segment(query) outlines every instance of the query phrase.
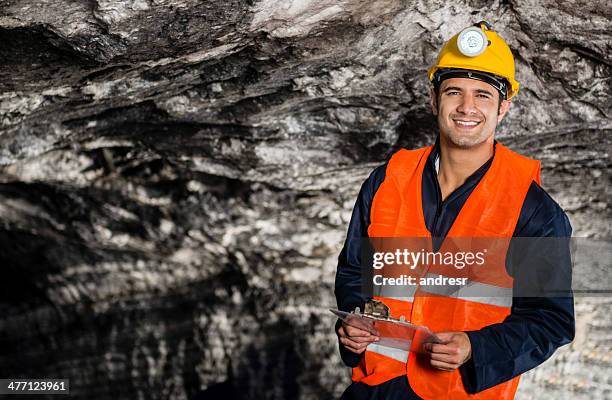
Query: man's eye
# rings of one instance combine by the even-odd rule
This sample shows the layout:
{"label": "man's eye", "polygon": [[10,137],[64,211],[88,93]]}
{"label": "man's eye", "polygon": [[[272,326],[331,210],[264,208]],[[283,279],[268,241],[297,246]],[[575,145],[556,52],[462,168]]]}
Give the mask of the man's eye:
{"label": "man's eye", "polygon": [[446,93],[449,95],[456,95],[461,94],[457,91],[450,91]]}

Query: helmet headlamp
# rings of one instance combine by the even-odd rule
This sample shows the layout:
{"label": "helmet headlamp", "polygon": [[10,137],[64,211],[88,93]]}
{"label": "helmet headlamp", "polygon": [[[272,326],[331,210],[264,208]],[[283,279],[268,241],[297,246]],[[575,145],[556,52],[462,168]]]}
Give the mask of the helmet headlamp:
{"label": "helmet headlamp", "polygon": [[488,39],[484,31],[479,27],[472,26],[465,29],[457,36],[457,47],[462,54],[469,57],[474,57],[483,53],[489,44]]}

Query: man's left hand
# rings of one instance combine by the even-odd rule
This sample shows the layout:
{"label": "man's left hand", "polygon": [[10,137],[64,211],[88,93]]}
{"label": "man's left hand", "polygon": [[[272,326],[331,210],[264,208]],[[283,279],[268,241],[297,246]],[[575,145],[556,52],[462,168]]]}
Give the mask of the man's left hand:
{"label": "man's left hand", "polygon": [[471,358],[471,344],[468,335],[463,332],[442,332],[435,335],[440,339],[441,343],[429,343],[425,344],[425,349],[430,355],[430,360],[432,367],[446,371],[452,371],[458,368]]}

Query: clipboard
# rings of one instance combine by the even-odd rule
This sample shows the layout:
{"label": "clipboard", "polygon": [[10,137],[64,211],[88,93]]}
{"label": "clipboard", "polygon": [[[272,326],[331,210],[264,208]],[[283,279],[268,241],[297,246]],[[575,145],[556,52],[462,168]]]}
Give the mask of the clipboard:
{"label": "clipboard", "polygon": [[438,337],[426,326],[415,325],[406,321],[389,318],[383,318],[360,313],[346,312],[335,309],[330,309],[330,311],[347,324],[354,327],[367,331],[374,335],[379,336],[380,340],[375,343],[385,346],[406,351],[421,353],[425,353],[424,344],[429,343],[441,343]]}

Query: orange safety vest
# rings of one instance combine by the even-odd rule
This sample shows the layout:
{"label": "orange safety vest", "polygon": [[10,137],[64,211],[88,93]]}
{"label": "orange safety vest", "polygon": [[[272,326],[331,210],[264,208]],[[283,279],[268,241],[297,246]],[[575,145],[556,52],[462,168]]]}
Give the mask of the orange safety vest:
{"label": "orange safety vest", "polygon": [[[513,279],[506,273],[505,256],[492,266],[488,266],[487,274],[469,283],[471,287],[477,286],[498,293],[506,293],[501,296],[463,298],[436,292],[435,288],[416,286],[412,292],[406,288],[404,293],[383,293],[375,297],[389,306],[391,316],[398,318],[403,315],[414,324],[428,326],[433,332],[478,330],[486,326],[501,322],[510,314],[512,299],[511,295]],[[540,163],[520,155],[497,143],[492,164],[468,198],[448,233],[447,238],[470,237],[512,238],[524,200],[532,181],[540,182]],[[513,399],[519,382],[519,376],[475,394],[468,394],[465,390],[458,370],[450,372],[438,370],[430,366],[429,359],[414,352],[403,351],[374,343],[369,345],[359,365],[353,369],[352,380],[371,385],[377,385],[401,375],[407,375],[411,388],[423,399]],[[412,150],[403,149],[394,154],[387,166],[385,179],[374,196],[371,208],[371,219],[367,235],[371,238],[409,237],[432,237],[426,226],[422,206],[422,177],[426,162],[433,146]],[[421,276],[452,275],[434,266],[425,266],[425,271],[418,271]]]}

